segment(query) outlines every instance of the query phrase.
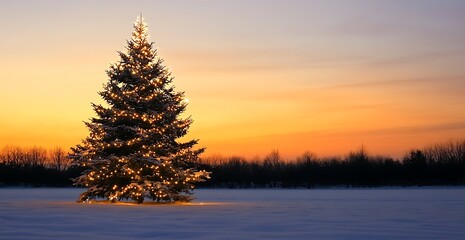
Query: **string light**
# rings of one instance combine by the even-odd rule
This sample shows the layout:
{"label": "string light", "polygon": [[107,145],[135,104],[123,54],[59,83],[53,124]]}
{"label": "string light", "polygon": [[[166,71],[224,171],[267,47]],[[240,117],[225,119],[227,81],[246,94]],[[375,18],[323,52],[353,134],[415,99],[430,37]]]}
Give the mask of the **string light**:
{"label": "string light", "polygon": [[182,192],[188,192],[194,187],[194,183],[209,178],[209,173],[189,168],[183,170],[173,163],[197,158],[199,153],[190,150],[196,141],[187,144],[179,143],[176,139],[185,135],[192,121],[190,118],[182,119],[179,116],[189,102],[182,92],[175,92],[173,87],[169,86],[173,79],[169,69],[162,65],[163,60],[159,58],[148,41],[149,36],[147,25],[141,17],[136,20],[127,53],[120,53],[121,61],[114,63],[110,63],[107,73],[110,79],[100,94],[109,106],[93,105],[93,109],[98,115],[86,124],[90,131],[89,137],[85,139],[76,154],[83,165],[90,168],[79,177],[75,179],[76,183],[88,187],[87,191],[81,194],[80,200],[88,202],[92,199],[104,197],[113,202],[123,199],[132,199],[139,202],[147,198],[158,201],[190,200],[189,196],[182,195]]}

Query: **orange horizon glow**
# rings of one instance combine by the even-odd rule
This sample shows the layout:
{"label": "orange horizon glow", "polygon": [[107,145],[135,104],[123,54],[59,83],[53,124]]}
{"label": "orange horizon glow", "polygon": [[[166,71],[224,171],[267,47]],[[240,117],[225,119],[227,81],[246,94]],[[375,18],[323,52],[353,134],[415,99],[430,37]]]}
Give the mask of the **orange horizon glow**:
{"label": "orange horizon glow", "polygon": [[[465,70],[462,66],[465,61],[465,30],[463,26],[465,5],[462,1],[425,2],[429,4],[375,2],[365,1],[355,8],[350,1],[341,1],[340,6],[323,1],[303,2],[269,1],[265,6],[257,2],[244,8],[242,1],[193,1],[188,3],[144,2],[143,14],[148,23],[151,39],[175,77],[174,84],[178,91],[184,91],[189,103],[185,116],[192,116],[194,121],[186,138],[200,140],[198,146],[207,148],[204,156],[218,155],[229,156],[262,157],[276,149],[285,159],[293,159],[308,151],[321,156],[343,155],[364,145],[370,154],[389,155],[398,159],[411,149],[465,137]],[[125,40],[130,38],[132,23],[141,10],[135,3],[122,3],[105,12],[107,5],[90,1],[79,3],[59,3],[48,1],[22,3],[0,2],[0,15],[3,33],[0,39],[0,104],[0,146],[36,146],[50,148],[58,146],[67,149],[80,143],[88,134],[83,122],[94,116],[90,103],[103,103],[97,93],[108,79],[105,73],[110,62],[119,61],[117,51],[124,51]]]}

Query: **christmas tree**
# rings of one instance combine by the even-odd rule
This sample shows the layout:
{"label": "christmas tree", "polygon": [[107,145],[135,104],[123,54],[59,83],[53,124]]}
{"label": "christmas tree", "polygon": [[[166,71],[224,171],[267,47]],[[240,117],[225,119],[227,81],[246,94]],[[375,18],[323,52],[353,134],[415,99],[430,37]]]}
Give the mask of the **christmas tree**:
{"label": "christmas tree", "polygon": [[99,94],[105,100],[106,105],[92,104],[96,115],[85,123],[90,132],[89,136],[73,149],[72,157],[74,163],[87,168],[80,177],[74,179],[76,185],[87,187],[87,191],[81,194],[78,201],[82,202],[100,198],[107,199],[113,202],[131,199],[141,204],[146,198],[159,202],[191,201],[193,184],[209,178],[209,172],[195,170],[192,163],[196,162],[204,149],[193,149],[198,140],[182,142],[178,139],[185,136],[192,121],[191,117],[183,118],[179,115],[185,111],[187,103],[183,92],[176,91],[172,85],[173,78],[154,48],[152,43],[148,41],[148,28],[141,15],[135,22],[131,40],[127,41],[127,53],[119,52],[120,61],[111,65],[107,73],[109,80]]}

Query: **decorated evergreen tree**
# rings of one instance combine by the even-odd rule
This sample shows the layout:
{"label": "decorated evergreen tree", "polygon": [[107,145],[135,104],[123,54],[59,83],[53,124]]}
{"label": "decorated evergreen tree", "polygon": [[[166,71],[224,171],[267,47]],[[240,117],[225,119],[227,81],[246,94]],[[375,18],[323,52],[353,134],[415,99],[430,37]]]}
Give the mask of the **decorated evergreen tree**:
{"label": "decorated evergreen tree", "polygon": [[195,170],[192,163],[196,162],[204,149],[192,149],[198,140],[182,142],[178,139],[185,135],[192,122],[191,118],[183,118],[179,115],[184,112],[187,102],[183,92],[177,92],[172,85],[173,78],[148,39],[147,25],[140,16],[135,22],[131,40],[127,41],[127,53],[119,52],[121,60],[117,63],[111,65],[107,73],[109,80],[99,94],[105,101],[107,105],[92,104],[97,116],[85,123],[90,131],[90,135],[74,148],[72,156],[74,163],[88,168],[80,177],[74,179],[76,185],[84,186],[89,189],[80,195],[79,202],[102,198],[114,202],[125,199],[131,199],[141,204],[146,198],[159,202],[190,201],[195,182],[203,181],[209,178],[209,172]]}

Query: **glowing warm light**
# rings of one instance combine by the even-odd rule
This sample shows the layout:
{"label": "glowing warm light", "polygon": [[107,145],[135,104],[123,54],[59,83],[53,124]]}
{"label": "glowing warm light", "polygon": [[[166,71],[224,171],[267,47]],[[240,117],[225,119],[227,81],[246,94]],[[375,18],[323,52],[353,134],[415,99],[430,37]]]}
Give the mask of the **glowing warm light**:
{"label": "glowing warm light", "polygon": [[107,105],[91,103],[96,116],[85,123],[89,131],[89,135],[73,149],[70,157],[74,164],[89,167],[78,177],[73,179],[76,185],[88,187],[79,197],[78,202],[87,202],[92,199],[105,198],[112,202],[131,199],[141,204],[146,198],[158,202],[192,201],[191,192],[195,183],[209,179],[209,172],[198,170],[194,167],[188,167],[188,163],[198,161],[203,149],[193,149],[198,140],[181,141],[193,120],[179,116],[186,108],[183,92],[177,92],[168,83],[173,81],[148,40],[147,27],[140,16],[134,26],[132,40],[127,42],[127,53],[120,53],[121,60],[115,64],[112,64],[107,72],[109,79],[99,94]]}

